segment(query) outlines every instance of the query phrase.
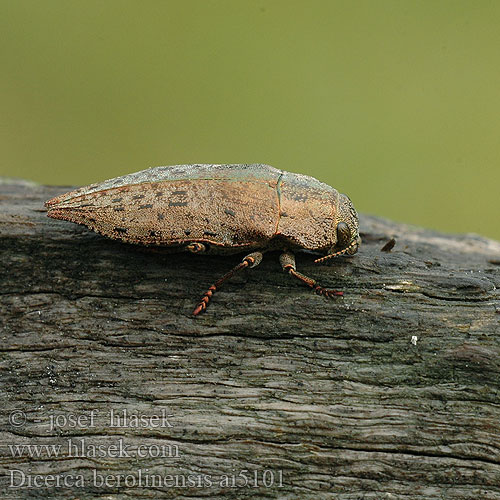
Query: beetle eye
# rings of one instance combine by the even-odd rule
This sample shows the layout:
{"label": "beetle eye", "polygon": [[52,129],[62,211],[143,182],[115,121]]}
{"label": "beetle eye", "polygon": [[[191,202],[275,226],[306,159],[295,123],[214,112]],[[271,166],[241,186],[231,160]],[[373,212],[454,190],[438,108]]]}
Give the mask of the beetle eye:
{"label": "beetle eye", "polygon": [[351,232],[348,226],[345,222],[339,222],[337,226],[337,245],[338,247],[343,248],[347,247],[350,243],[351,239]]}

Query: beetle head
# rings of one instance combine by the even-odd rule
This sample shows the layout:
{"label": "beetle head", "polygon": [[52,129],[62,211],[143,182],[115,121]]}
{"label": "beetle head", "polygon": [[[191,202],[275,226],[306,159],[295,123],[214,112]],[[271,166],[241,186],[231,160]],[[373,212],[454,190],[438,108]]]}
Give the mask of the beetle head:
{"label": "beetle head", "polygon": [[336,236],[336,243],[328,251],[327,255],[314,261],[317,263],[321,262],[337,256],[346,254],[353,255],[356,253],[361,242],[359,235],[359,226],[358,215],[349,197],[341,193],[339,197],[338,214],[335,228]]}

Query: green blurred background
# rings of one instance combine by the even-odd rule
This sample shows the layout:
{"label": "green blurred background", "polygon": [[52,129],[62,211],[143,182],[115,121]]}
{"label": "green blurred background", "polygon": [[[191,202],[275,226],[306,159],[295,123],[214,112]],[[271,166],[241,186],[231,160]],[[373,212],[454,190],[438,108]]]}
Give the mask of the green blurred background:
{"label": "green blurred background", "polygon": [[276,167],[312,175],[350,195],[359,211],[452,232],[474,232],[500,239],[498,208],[500,172],[500,1],[421,0],[417,1],[243,0],[0,0],[0,175],[22,177],[49,184],[86,184],[153,166],[186,163],[267,163]]}

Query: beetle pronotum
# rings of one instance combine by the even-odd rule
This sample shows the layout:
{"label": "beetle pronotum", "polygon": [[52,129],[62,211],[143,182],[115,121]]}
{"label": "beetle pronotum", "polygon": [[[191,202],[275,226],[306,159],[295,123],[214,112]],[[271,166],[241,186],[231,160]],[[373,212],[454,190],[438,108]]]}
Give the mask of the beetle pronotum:
{"label": "beetle pronotum", "polygon": [[355,254],[360,243],[358,217],[350,199],[333,188],[309,176],[287,172],[262,164],[212,165],[197,164],[152,168],[77,189],[47,201],[48,216],[81,224],[105,236],[129,243],[170,247],[176,251],[185,251],[201,254],[228,254],[248,252],[240,263],[217,281],[207,290],[193,312],[195,316],[205,310],[212,296],[224,282],[242,269],[255,267],[261,262],[264,251],[281,250],[280,262],[283,270],[315,290],[320,295],[330,297],[342,295],[339,291],[326,289],[296,270],[294,251],[307,250],[324,255],[314,261],[319,262],[344,254]]}

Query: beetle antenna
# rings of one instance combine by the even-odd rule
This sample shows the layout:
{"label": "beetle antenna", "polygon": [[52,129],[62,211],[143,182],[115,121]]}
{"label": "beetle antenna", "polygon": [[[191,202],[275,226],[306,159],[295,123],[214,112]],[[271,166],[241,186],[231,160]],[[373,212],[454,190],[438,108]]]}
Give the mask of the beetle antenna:
{"label": "beetle antenna", "polygon": [[357,242],[357,240],[353,240],[349,246],[348,246],[342,250],[332,254],[327,255],[321,258],[314,260],[314,263],[320,263],[330,259],[344,254],[348,252]]}

